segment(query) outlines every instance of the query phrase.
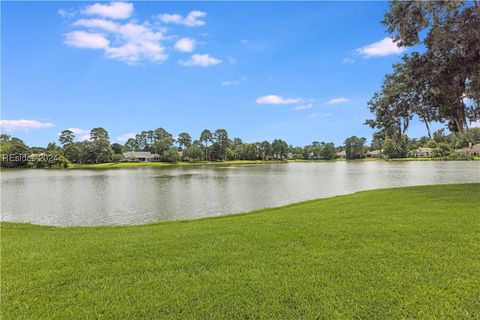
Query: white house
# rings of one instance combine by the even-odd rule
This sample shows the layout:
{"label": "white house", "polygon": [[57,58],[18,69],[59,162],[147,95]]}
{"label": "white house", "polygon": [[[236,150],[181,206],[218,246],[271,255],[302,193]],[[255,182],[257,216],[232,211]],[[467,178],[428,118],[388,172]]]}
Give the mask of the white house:
{"label": "white house", "polygon": [[369,151],[366,153],[366,157],[369,158],[381,158],[383,157],[382,152],[381,150],[371,150],[373,151]]}
{"label": "white house", "polygon": [[336,157],[341,158],[346,158],[346,151],[340,151],[342,152],[337,152],[336,155]]}
{"label": "white house", "polygon": [[460,154],[466,154],[472,156],[480,156],[480,144],[471,145],[470,143],[470,146],[466,148],[458,149],[455,150],[455,153]]}
{"label": "white house", "polygon": [[428,157],[432,156],[433,149],[429,147],[420,147],[416,149],[415,149],[412,154],[413,157]]}
{"label": "white house", "polygon": [[128,151],[130,152],[125,152],[123,153],[123,157],[128,160],[128,159],[136,161],[144,162],[161,161],[161,157],[157,154],[153,154],[149,152],[144,152]]}

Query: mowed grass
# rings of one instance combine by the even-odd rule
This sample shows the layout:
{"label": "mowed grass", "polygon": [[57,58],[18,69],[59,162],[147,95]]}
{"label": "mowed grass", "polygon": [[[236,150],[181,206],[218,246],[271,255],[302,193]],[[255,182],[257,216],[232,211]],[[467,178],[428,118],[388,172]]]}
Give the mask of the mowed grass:
{"label": "mowed grass", "polygon": [[5,223],[1,224],[1,257],[2,319],[480,319],[480,184],[428,186],[370,191],[345,196],[313,201],[241,215],[182,222],[169,222],[143,226],[59,228]]}

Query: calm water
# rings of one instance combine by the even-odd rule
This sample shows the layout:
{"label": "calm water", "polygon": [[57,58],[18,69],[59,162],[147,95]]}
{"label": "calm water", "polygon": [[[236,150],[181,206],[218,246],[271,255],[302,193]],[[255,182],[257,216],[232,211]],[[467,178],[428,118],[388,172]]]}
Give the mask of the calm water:
{"label": "calm water", "polygon": [[58,226],[140,224],[162,220],[187,219],[250,211],[256,209],[283,205],[304,200],[350,193],[362,190],[402,186],[447,183],[480,182],[480,162],[360,162],[356,163],[339,161],[338,162],[196,167],[112,169],[107,170],[4,170],[1,174],[1,217],[3,221],[26,222]]}

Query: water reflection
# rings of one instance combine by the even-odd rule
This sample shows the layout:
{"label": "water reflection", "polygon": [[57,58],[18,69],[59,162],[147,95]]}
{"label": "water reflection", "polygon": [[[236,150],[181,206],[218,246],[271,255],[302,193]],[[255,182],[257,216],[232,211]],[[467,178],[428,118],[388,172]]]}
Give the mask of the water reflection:
{"label": "water reflection", "polygon": [[88,225],[139,224],[162,220],[187,219],[248,211],[268,207],[278,206],[304,200],[331,196],[369,189],[413,185],[467,182],[480,182],[480,162],[351,162],[339,161],[333,162],[274,164],[248,166],[152,168],[145,167],[132,169],[103,170],[4,170],[1,174],[1,208],[2,220],[63,226]]}

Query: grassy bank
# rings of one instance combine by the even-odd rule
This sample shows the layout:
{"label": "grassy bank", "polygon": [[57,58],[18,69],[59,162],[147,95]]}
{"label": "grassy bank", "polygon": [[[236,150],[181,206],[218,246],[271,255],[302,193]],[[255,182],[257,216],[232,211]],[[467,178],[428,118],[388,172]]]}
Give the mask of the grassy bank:
{"label": "grassy bank", "polygon": [[185,161],[177,162],[128,162],[110,163],[88,164],[70,164],[68,168],[75,169],[93,169],[97,168],[101,169],[112,168],[149,167],[161,167],[184,166],[193,166],[216,165],[237,165],[252,164],[275,163],[286,163],[286,161],[272,161],[250,160],[233,160],[231,161],[199,161],[189,162]]}
{"label": "grassy bank", "polygon": [[[447,159],[435,158],[400,158],[390,159],[368,158],[364,158],[360,159],[348,160],[343,159],[323,160],[306,160],[300,159],[279,161],[273,160],[266,161],[256,160],[243,160],[221,161],[205,161],[183,162],[128,162],[110,163],[88,164],[70,164],[68,168],[73,169],[96,169],[119,168],[150,167],[163,167],[186,166],[225,165],[237,165],[260,164],[283,164],[293,162],[324,162],[347,161],[357,162],[374,161],[452,161]],[[477,157],[472,160],[480,160],[480,157]]]}
{"label": "grassy bank", "polygon": [[368,191],[351,195],[307,202],[240,215],[183,222],[169,222],[150,225],[125,227],[61,228],[2,223],[1,228],[2,319],[280,319],[413,319],[479,319],[480,312],[480,184],[444,185]]}

